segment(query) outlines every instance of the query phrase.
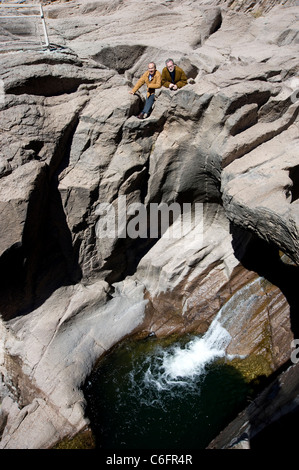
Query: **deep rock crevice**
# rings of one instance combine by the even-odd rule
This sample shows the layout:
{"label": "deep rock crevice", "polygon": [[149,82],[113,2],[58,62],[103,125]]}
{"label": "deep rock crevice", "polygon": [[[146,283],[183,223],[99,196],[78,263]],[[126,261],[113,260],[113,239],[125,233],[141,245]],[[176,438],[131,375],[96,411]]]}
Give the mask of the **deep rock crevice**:
{"label": "deep rock crevice", "polygon": [[13,87],[7,89],[5,93],[18,95],[27,94],[43,96],[58,96],[62,94],[68,94],[76,92],[79,86],[84,83],[82,79],[76,78],[46,76],[42,77],[34,77],[28,78],[25,82]]}
{"label": "deep rock crevice", "polygon": [[293,203],[294,202],[299,199],[299,165],[294,166],[296,167],[290,168],[288,169],[290,178],[291,179],[293,183],[290,189],[292,196],[291,202]]}
{"label": "deep rock crevice", "polygon": [[290,318],[292,331],[295,339],[299,336],[298,302],[297,289],[299,278],[299,267],[285,257],[280,253],[279,248],[272,243],[267,242],[251,232],[231,224],[232,244],[236,256],[240,261],[244,267],[250,271],[253,271],[264,277],[279,288],[284,295],[290,307]]}

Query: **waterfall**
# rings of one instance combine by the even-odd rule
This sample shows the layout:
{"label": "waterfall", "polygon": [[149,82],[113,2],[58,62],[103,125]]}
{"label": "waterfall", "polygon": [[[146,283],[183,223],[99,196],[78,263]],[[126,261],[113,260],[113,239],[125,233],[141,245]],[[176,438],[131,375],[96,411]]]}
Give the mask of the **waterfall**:
{"label": "waterfall", "polygon": [[207,364],[216,359],[225,356],[225,350],[231,339],[230,334],[223,328],[218,320],[214,320],[206,334],[202,337],[190,341],[185,349],[178,348],[172,353],[166,353],[164,359],[164,365],[166,373],[169,377],[174,379],[180,377],[189,378],[203,373]]}
{"label": "waterfall", "polygon": [[186,346],[176,345],[166,350],[161,348],[157,353],[156,361],[150,363],[145,373],[144,381],[149,386],[155,386],[157,389],[164,390],[174,385],[190,385],[190,380],[197,378],[205,373],[207,365],[220,358],[225,358],[229,361],[235,357],[241,358],[245,356],[235,355],[227,355],[226,350],[232,339],[231,332],[236,328],[241,328],[246,316],[251,314],[252,308],[257,301],[257,297],[260,297],[261,283],[261,278],[256,278],[235,293],[219,311],[206,332],[203,336],[192,339]]}
{"label": "waterfall", "polygon": [[188,383],[188,387],[192,386],[192,381],[205,373],[206,366],[217,359],[226,357],[226,349],[232,339],[227,330],[221,324],[217,316],[211,324],[207,332],[201,337],[196,337],[183,346],[177,344],[165,350],[161,348],[156,353],[156,357],[154,361],[151,359],[148,367],[144,375],[144,382],[149,387],[153,386],[160,390],[165,390],[177,385],[186,386]]}
{"label": "waterfall", "polygon": [[104,358],[101,367],[97,369],[85,390],[88,401],[88,410],[96,433],[103,448],[175,448],[179,449],[204,448],[220,431],[227,420],[243,406],[251,392],[249,384],[244,381],[242,375],[228,363],[234,356],[228,354],[227,350],[236,332],[240,331],[244,322],[251,314],[256,296],[261,299],[262,285],[260,278],[251,281],[231,297],[219,311],[204,335],[178,339],[175,343],[167,339],[160,340],[153,337],[136,343],[130,341]]}

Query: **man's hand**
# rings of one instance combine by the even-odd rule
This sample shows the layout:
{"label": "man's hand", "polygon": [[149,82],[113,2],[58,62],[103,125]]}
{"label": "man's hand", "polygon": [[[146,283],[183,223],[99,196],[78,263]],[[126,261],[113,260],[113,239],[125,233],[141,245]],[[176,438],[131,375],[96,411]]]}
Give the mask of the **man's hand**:
{"label": "man's hand", "polygon": [[129,92],[130,94],[134,94],[134,93],[131,89]]}
{"label": "man's hand", "polygon": [[169,86],[169,88],[173,90],[177,90],[177,85],[171,83]]}

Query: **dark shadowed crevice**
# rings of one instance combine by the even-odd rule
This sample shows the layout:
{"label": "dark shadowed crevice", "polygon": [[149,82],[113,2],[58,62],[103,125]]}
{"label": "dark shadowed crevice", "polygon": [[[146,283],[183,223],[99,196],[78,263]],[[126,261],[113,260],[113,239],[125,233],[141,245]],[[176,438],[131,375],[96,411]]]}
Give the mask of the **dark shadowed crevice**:
{"label": "dark shadowed crevice", "polygon": [[295,201],[299,199],[299,165],[295,165],[297,166],[288,169],[289,171],[289,176],[293,183],[292,187],[290,189],[292,196],[291,202],[293,203]]}
{"label": "dark shadowed crevice", "polygon": [[234,100],[232,100],[228,107],[226,111],[226,115],[231,114],[233,114],[235,111],[243,106],[255,103],[257,103],[259,107],[263,106],[269,99],[272,93],[268,90],[262,91],[258,90],[238,97]]}
{"label": "dark shadowed crevice", "polygon": [[9,94],[19,95],[26,94],[49,97],[52,96],[58,96],[64,94],[68,94],[76,92],[79,86],[84,83],[93,83],[93,82],[81,78],[73,77],[63,77],[55,76],[47,75],[49,76],[31,77],[19,84],[10,88],[6,89],[6,93]]}
{"label": "dark shadowed crevice", "polygon": [[289,264],[283,261],[279,253],[279,248],[273,244],[267,242],[256,235],[232,223],[230,228],[232,235],[232,244],[236,258],[240,261],[245,268],[256,273],[265,278],[274,285],[278,287],[284,295],[290,307],[290,314],[291,328],[295,338],[299,338],[299,301],[298,297],[299,273],[299,266],[293,264]]}
{"label": "dark shadowed crevice", "polygon": [[[36,182],[34,189],[30,194],[22,240],[4,253],[0,258],[0,271],[2,279],[0,285],[0,310],[3,320],[9,320],[17,316],[24,315],[39,307],[54,291],[60,287],[77,283],[81,279],[82,275],[78,260],[80,247],[73,245],[72,236],[68,226],[58,186],[58,174],[68,165],[71,145],[78,122],[78,116],[75,116],[59,140],[53,154],[50,167],[45,166]],[[36,142],[29,146],[37,152],[41,147],[41,143]]]}
{"label": "dark shadowed crevice", "polygon": [[92,57],[95,61],[111,69],[116,70],[119,74],[123,74],[132,67],[133,67],[140,57],[142,56],[146,49],[146,46],[138,45],[119,45],[112,47],[114,46],[105,47],[99,52]]}
{"label": "dark shadowed crevice", "polygon": [[0,296],[1,316],[5,322],[6,321],[15,316],[17,308],[24,304],[25,291],[26,273],[24,266],[24,262],[25,258],[24,249],[20,243],[11,246],[1,257],[0,262],[1,284],[0,289]]}
{"label": "dark shadowed crevice", "polygon": [[276,448],[282,450],[286,450],[292,448],[296,448],[298,441],[298,437],[295,431],[299,417],[299,409],[298,405],[295,409],[290,411],[271,423],[249,440],[250,442],[251,450],[266,450]]}

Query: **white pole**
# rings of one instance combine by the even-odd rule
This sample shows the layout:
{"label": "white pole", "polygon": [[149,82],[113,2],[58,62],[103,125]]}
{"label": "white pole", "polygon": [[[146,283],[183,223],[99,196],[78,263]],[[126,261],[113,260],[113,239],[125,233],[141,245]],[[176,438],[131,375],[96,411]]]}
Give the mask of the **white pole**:
{"label": "white pole", "polygon": [[43,26],[45,38],[46,46],[49,50],[50,48],[50,47],[47,31],[46,25],[44,17],[43,8],[42,10],[42,6],[40,3],[40,13]]}

